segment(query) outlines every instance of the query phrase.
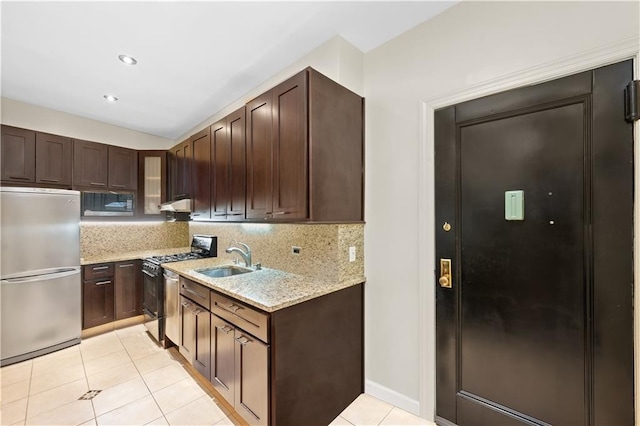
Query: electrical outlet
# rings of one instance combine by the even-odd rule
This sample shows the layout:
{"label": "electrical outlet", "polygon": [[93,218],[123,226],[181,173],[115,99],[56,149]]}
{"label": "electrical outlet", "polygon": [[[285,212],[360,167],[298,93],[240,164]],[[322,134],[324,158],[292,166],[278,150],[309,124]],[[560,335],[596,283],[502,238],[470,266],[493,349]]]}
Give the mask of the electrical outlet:
{"label": "electrical outlet", "polygon": [[350,246],[349,249],[349,262],[355,262],[356,258],[356,247],[354,246]]}
{"label": "electrical outlet", "polygon": [[292,247],[291,251],[293,255],[300,255],[301,249],[301,248],[296,246],[292,246]]}

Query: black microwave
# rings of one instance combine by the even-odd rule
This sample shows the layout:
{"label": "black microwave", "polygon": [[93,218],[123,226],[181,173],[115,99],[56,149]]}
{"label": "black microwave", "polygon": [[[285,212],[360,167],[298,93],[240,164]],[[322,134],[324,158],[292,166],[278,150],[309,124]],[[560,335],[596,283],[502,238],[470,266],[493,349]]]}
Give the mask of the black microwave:
{"label": "black microwave", "polygon": [[133,193],[119,192],[103,192],[81,191],[81,215],[87,217],[97,217],[101,216],[114,217],[120,217],[133,216],[135,207],[135,196]]}

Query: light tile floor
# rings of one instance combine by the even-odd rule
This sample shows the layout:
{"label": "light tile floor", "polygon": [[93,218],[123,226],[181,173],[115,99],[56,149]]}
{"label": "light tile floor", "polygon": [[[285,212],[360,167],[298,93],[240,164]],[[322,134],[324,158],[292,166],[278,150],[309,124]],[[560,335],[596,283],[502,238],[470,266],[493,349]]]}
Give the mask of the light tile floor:
{"label": "light tile floor", "polygon": [[[80,345],[0,369],[1,394],[0,424],[5,425],[234,425],[232,421],[169,352],[157,346],[147,334],[143,326],[137,325],[83,340]],[[434,425],[432,423],[392,406],[369,395],[363,394],[338,416],[330,425]],[[87,391],[97,389],[102,391],[91,400],[78,400]]]}

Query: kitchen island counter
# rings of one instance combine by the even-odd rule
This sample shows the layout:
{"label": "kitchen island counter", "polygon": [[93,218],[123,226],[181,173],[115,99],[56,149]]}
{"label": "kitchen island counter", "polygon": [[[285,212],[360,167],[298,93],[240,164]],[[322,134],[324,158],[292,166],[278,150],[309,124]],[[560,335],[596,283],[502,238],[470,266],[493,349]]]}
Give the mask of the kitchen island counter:
{"label": "kitchen island counter", "polygon": [[241,301],[266,312],[273,312],[291,306],[365,282],[364,276],[349,278],[338,282],[319,279],[268,268],[264,268],[248,273],[222,278],[212,278],[197,272],[197,269],[231,265],[227,259],[208,258],[163,264],[162,267],[177,273],[186,278],[203,285],[213,290]]}

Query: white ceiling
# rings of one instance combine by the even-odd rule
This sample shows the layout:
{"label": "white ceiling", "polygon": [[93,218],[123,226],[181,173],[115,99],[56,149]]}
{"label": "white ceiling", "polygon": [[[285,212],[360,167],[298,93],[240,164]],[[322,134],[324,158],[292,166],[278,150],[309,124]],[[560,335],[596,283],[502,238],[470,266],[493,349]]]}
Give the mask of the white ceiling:
{"label": "white ceiling", "polygon": [[[336,35],[340,35],[364,52],[372,49],[452,6],[455,2],[181,2],[13,2],[1,1],[2,96],[62,111],[167,138],[174,139],[234,101],[285,67]],[[131,55],[139,61],[137,66],[125,66],[118,59],[119,54]],[[120,99],[111,104],[103,99],[103,94],[113,94]]]}

